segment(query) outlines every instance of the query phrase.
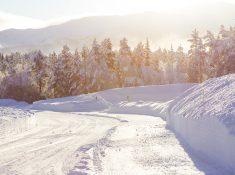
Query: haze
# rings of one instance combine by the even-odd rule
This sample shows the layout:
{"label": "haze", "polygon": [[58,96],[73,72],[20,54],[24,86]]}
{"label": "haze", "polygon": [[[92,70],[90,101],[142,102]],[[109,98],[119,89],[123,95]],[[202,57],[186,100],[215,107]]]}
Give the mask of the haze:
{"label": "haze", "polygon": [[[207,7],[211,4],[220,3],[226,3],[235,4],[234,0],[165,0],[99,0],[100,1],[94,0],[24,0],[22,4],[22,0],[1,0],[0,5],[0,30],[11,28],[16,28],[20,29],[29,28],[38,28],[60,23],[67,21],[71,19],[80,18],[86,16],[113,15],[118,15],[136,13],[151,11],[152,12],[165,12],[174,14],[177,13],[186,14],[190,14],[194,13],[205,6]],[[208,8],[208,13],[213,13],[213,9]],[[223,13],[222,15],[228,15]]]}

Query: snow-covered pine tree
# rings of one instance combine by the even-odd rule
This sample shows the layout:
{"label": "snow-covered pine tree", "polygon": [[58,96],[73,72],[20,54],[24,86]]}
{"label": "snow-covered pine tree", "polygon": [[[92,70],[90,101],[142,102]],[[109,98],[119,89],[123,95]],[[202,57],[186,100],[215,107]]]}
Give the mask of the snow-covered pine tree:
{"label": "snow-covered pine tree", "polygon": [[205,59],[205,48],[203,44],[202,40],[199,36],[198,32],[196,29],[192,32],[191,36],[192,38],[188,40],[191,44],[190,49],[188,52],[190,61],[189,59],[188,76],[188,81],[191,82],[202,82],[203,80],[204,67]]}
{"label": "snow-covered pine tree", "polygon": [[205,45],[204,43],[206,50],[207,48],[207,54],[205,66],[206,66],[206,73],[208,77],[216,77],[217,71],[216,71],[219,64],[218,65],[219,57],[220,57],[218,52],[217,49],[218,42],[219,40],[215,38],[214,34],[210,31],[207,31],[207,33],[204,38],[205,40]]}
{"label": "snow-covered pine tree", "polygon": [[152,56],[153,54],[152,59],[152,66],[154,71],[156,72],[157,76],[155,78],[155,82],[153,83],[157,84],[161,84],[164,83],[164,74],[163,69],[164,71],[163,66],[163,52],[161,48],[157,48],[159,49],[154,52],[153,52]]}
{"label": "snow-covered pine tree", "polygon": [[224,26],[221,26],[220,32],[219,35],[219,46],[217,49],[218,51],[220,56],[219,60],[219,64],[217,68],[217,76],[220,76],[228,74],[233,73],[235,72],[235,27],[230,27],[229,30],[226,30]]}
{"label": "snow-covered pine tree", "polygon": [[155,71],[160,72],[160,61],[162,58],[162,53],[163,55],[162,50],[159,46],[158,51],[157,49],[154,53],[153,51],[153,57],[152,62],[153,60],[153,66]]}
{"label": "snow-covered pine tree", "polygon": [[104,56],[104,51],[102,50],[107,50],[106,46],[104,46],[104,48],[95,40],[94,39],[91,50],[88,57],[87,69],[90,70],[88,75],[88,79],[89,83],[88,84],[88,88],[90,92],[98,91],[109,88],[112,86],[112,77],[113,79],[112,73],[109,68],[107,62],[106,56]]}
{"label": "snow-covered pine tree", "polygon": [[100,76],[100,69],[99,71],[100,66],[99,65],[101,61],[101,55],[100,46],[95,38],[93,41],[91,50],[90,50],[86,64],[86,71],[87,69],[86,76],[86,88],[88,91],[89,92],[93,92],[99,89],[101,84],[98,83]]}
{"label": "snow-covered pine tree", "polygon": [[176,60],[176,66],[175,71],[174,71],[176,76],[175,77],[176,82],[186,82],[186,74],[187,66],[185,53],[183,51],[183,47],[181,46],[180,45],[177,49],[176,54],[175,52]]}
{"label": "snow-covered pine tree", "polygon": [[142,80],[144,83],[144,85],[150,84],[154,84],[158,78],[157,72],[155,70],[153,65],[151,61],[152,59],[152,54],[149,43],[149,40],[147,39],[145,44],[144,47],[144,65],[143,63],[141,67],[142,71]]}
{"label": "snow-covered pine tree", "polygon": [[144,54],[145,62],[145,66],[150,66],[150,58],[151,52],[149,44],[149,41],[147,37],[146,42],[144,49]]}
{"label": "snow-covered pine tree", "polygon": [[101,43],[101,48],[102,56],[103,56],[105,60],[107,65],[108,65],[109,69],[112,70],[114,69],[114,63],[115,59],[114,61],[115,54],[112,49],[112,44],[110,39],[108,38],[109,39],[104,39]]}
{"label": "snow-covered pine tree", "polygon": [[166,60],[165,65],[165,72],[164,70],[165,77],[164,75],[165,79],[165,82],[170,84],[174,83],[175,79],[174,69],[175,57],[175,53],[173,49],[173,48],[172,44],[171,47],[170,51],[167,52]]}
{"label": "snow-covered pine tree", "polygon": [[108,79],[112,80],[106,83],[106,88],[111,88],[116,87],[118,83],[117,72],[116,73],[117,69],[114,67],[116,66],[115,59],[115,54],[112,49],[112,44],[110,39],[108,38],[109,39],[104,39],[101,43],[101,49],[102,59],[104,59],[105,63],[103,63],[106,67],[107,65],[107,70],[106,70],[109,77],[108,78]]}
{"label": "snow-covered pine tree", "polygon": [[50,54],[49,55],[47,62],[47,71],[48,77],[47,92],[47,96],[51,98],[59,97],[60,95],[57,93],[56,88],[57,90],[57,85],[59,73],[60,70],[58,69],[60,68],[58,62],[58,57],[56,53],[54,52]]}
{"label": "snow-covered pine tree", "polygon": [[81,93],[82,87],[81,82],[80,84],[81,71],[80,73],[81,62],[81,58],[80,54],[77,49],[76,49],[73,55],[72,63],[71,67],[72,73],[70,79],[71,77],[71,85],[69,94],[72,95],[77,95]]}
{"label": "snow-covered pine tree", "polygon": [[130,47],[129,48],[127,40],[128,39],[124,38],[120,41],[120,46],[118,55],[118,59],[121,70],[123,76],[121,77],[123,78],[122,82],[123,86],[134,86],[135,84],[135,71],[133,66],[130,65],[133,65],[132,54]]}
{"label": "snow-covered pine tree", "polygon": [[81,53],[81,61],[80,76],[80,85],[81,83],[80,89],[81,93],[87,93],[88,91],[88,71],[87,67],[88,63],[89,49],[87,47],[83,47]]}
{"label": "snow-covered pine tree", "polygon": [[72,55],[68,46],[66,45],[64,45],[62,50],[60,54],[59,53],[58,58],[57,64],[56,66],[58,70],[57,73],[57,78],[56,85],[54,91],[55,89],[55,95],[58,96],[66,96],[70,95],[70,89],[72,82],[71,77],[73,73],[72,69],[71,71],[72,59]]}
{"label": "snow-covered pine tree", "polygon": [[1,78],[2,76],[5,77],[7,72],[6,73],[7,67],[7,65],[6,60],[3,54],[1,52],[0,55],[0,66]]}
{"label": "snow-covered pine tree", "polygon": [[132,65],[136,67],[134,68],[135,74],[135,86],[144,85],[144,83],[142,75],[142,65],[143,67],[146,63],[145,56],[145,50],[144,45],[140,42],[133,51],[133,59],[134,65]]}
{"label": "snow-covered pine tree", "polygon": [[43,96],[43,91],[46,85],[46,76],[47,78],[46,69],[46,59],[45,57],[40,50],[33,53],[32,68],[31,74],[32,84],[37,88],[40,95]]}
{"label": "snow-covered pine tree", "polygon": [[232,28],[232,27],[228,30],[226,30],[224,26],[221,26],[221,28],[218,36],[215,37],[210,31],[208,31],[206,36],[205,37],[206,40],[205,45],[206,46],[208,51],[207,54],[208,58],[208,62],[207,69],[209,70],[208,75],[210,77],[216,77],[224,75],[235,72],[235,28]]}
{"label": "snow-covered pine tree", "polygon": [[135,63],[137,67],[142,67],[140,66],[144,64],[142,63],[146,63],[144,62],[145,60],[145,53],[144,44],[143,46],[142,42],[141,42],[137,44],[136,48],[134,48],[133,53],[133,58]]}
{"label": "snow-covered pine tree", "polygon": [[5,57],[6,61],[6,70],[8,74],[8,76],[14,76],[16,75],[16,71],[17,61],[15,58],[15,56],[12,52],[10,55],[6,55]]}

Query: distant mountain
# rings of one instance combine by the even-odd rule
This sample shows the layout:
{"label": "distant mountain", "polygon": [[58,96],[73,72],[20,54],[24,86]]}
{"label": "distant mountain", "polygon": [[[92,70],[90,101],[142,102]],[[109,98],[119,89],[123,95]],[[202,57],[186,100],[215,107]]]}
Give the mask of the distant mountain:
{"label": "distant mountain", "polygon": [[208,30],[217,31],[221,24],[228,26],[235,26],[235,4],[224,4],[217,4],[210,7],[198,7],[194,9],[196,11],[189,11],[188,13],[180,14],[160,13],[150,12],[119,16],[97,16],[81,18],[81,19],[72,20],[62,24],[39,29],[11,29],[0,32],[0,40],[1,52],[22,51],[28,51],[38,49],[48,52],[54,50],[56,51],[61,48],[64,44],[68,44],[72,49],[81,48],[84,44],[89,46],[94,38],[101,40],[107,37],[111,38],[114,44],[114,47],[118,46],[119,42],[123,37],[127,37],[131,46],[133,46],[140,41],[144,41],[147,37],[151,41],[151,45],[154,47],[160,46],[169,48],[172,43],[175,46],[180,44],[185,45],[188,37],[190,37],[191,31],[195,28],[202,32],[206,32]]}

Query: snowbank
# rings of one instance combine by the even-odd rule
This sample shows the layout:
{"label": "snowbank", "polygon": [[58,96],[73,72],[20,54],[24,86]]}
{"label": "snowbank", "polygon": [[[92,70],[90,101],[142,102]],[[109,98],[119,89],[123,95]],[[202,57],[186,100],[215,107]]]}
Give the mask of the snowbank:
{"label": "snowbank", "polygon": [[138,114],[156,116],[164,118],[166,116],[168,107],[171,101],[172,100],[185,91],[196,84],[170,84],[168,85],[159,85],[147,86],[127,88],[117,89],[108,90],[108,91],[99,92],[99,95],[104,99],[108,101],[113,104],[113,108],[108,112],[118,113],[133,114]]}
{"label": "snowbank", "polygon": [[158,115],[157,112],[160,108],[165,109],[168,105],[170,100],[174,99],[178,95],[182,93],[189,88],[193,86],[192,84],[171,84],[173,85],[151,86],[136,87],[124,88],[120,88],[108,90],[90,94],[70,97],[61,98],[45,100],[34,102],[30,107],[31,109],[40,110],[44,110],[62,112],[84,112],[101,111],[121,113],[125,112],[125,113],[154,115]]}
{"label": "snowbank", "polygon": [[167,122],[172,129],[196,152],[204,157],[206,157],[218,165],[225,167],[233,173],[235,173],[235,74],[233,74],[217,78],[211,79],[190,89],[180,96],[175,99],[171,104],[169,109],[169,114],[167,118]]}
{"label": "snowbank", "polygon": [[24,102],[18,102],[14,100],[8,99],[1,99],[0,102],[0,137],[8,136],[11,134],[15,134],[32,128],[35,127],[36,123],[35,117],[34,117],[33,113],[23,108],[28,105],[28,104]]}
{"label": "snowbank", "polygon": [[9,106],[20,107],[24,107],[28,105],[28,103],[20,101],[16,101],[12,99],[0,99],[0,106]]}
{"label": "snowbank", "polygon": [[45,100],[34,102],[30,107],[31,109],[40,110],[44,110],[60,112],[84,112],[99,111],[103,110],[108,109],[110,105],[108,102],[101,98],[98,98],[96,94],[86,94],[88,95],[83,95],[70,97],[60,98]]}

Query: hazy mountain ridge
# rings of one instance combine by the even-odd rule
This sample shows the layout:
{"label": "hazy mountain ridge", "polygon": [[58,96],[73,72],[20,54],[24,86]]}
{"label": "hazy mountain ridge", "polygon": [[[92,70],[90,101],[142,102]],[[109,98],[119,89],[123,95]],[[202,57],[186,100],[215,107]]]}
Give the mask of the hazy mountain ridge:
{"label": "hazy mountain ridge", "polygon": [[[69,21],[61,24],[39,29],[13,29],[5,30],[0,32],[0,45],[4,48],[0,49],[1,52],[22,51],[28,51],[36,49],[40,49],[46,52],[53,50],[57,50],[67,43],[72,49],[76,48],[80,48],[84,45],[90,45],[90,44],[94,38],[101,40],[108,37],[112,39],[114,47],[118,46],[119,42],[123,37],[127,37],[131,46],[134,46],[137,42],[145,40],[148,36],[153,47],[163,46],[164,47],[169,47],[172,42],[174,46],[180,44],[185,45],[187,39],[194,28],[196,28],[200,31],[206,32],[208,30],[217,31],[220,25],[231,26],[235,24],[235,4],[221,4],[210,7],[214,9],[214,13],[205,11],[199,7],[197,13],[187,14],[177,14],[149,12],[143,13],[118,16],[120,15],[106,16],[93,16]],[[219,15],[226,11],[226,16]]]}

